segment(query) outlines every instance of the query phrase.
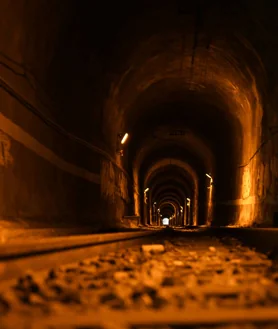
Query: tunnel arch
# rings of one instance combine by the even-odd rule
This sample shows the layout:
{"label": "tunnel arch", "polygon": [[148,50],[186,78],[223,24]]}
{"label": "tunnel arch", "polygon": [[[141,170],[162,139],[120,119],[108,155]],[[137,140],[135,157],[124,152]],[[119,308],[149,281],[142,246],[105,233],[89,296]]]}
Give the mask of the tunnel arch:
{"label": "tunnel arch", "polygon": [[148,203],[144,205],[144,209],[142,210],[144,213],[144,223],[148,223],[149,224],[155,221],[152,219],[153,209],[154,203],[158,204],[162,198],[164,198],[166,194],[168,199],[172,199],[174,198],[179,204],[183,205],[185,198],[185,196],[189,196],[189,193],[184,194],[183,186],[179,186],[180,181],[173,185],[173,181],[168,181],[158,185],[156,189],[150,190],[151,194],[148,198]]}
{"label": "tunnel arch", "polygon": [[[194,206],[196,206],[194,201],[194,197],[193,193],[187,192],[183,193],[183,191],[176,185],[173,186],[169,185],[165,185],[167,186],[163,186],[157,191],[157,195],[154,199],[158,200],[170,198],[175,198],[183,208],[184,210],[187,209],[187,202],[188,204],[187,198],[189,198],[193,201],[192,205],[193,205],[190,210],[190,214],[187,218],[187,224],[194,225],[196,225],[196,222],[194,222],[194,215],[195,211]],[[202,223],[197,223],[200,224],[206,224],[206,222],[200,222]]]}
{"label": "tunnel arch", "polygon": [[[217,16],[218,10],[213,4],[211,8],[203,8],[207,21],[208,29],[202,29],[198,35],[203,40],[192,50],[192,43],[188,40],[194,40],[194,34],[190,23],[183,23],[172,10],[167,22],[167,33],[161,33],[166,30],[156,20],[156,26],[150,19],[146,24],[154,33],[149,33],[138,42],[129,59],[127,68],[110,91],[109,101],[105,104],[107,113],[113,110],[118,115],[113,117],[120,128],[126,130],[131,126],[128,117],[135,118],[132,122],[137,122],[140,117],[144,117],[147,111],[155,104],[165,103],[169,99],[176,100],[180,99],[182,94],[196,102],[201,99],[204,104],[211,104],[219,109],[216,120],[221,111],[233,118],[237,123],[232,129],[232,135],[237,146],[232,148],[232,139],[227,146],[223,145],[224,149],[236,150],[233,167],[229,168],[229,161],[225,162],[225,157],[218,156],[217,172],[224,171],[216,185],[215,190],[217,195],[216,218],[222,218],[229,207],[223,205],[232,202],[239,205],[239,211],[234,211],[228,220],[241,225],[247,225],[246,219],[253,221],[256,216],[256,207],[245,207],[247,197],[251,201],[256,189],[256,173],[260,162],[259,157],[252,158],[262,141],[262,130],[261,123],[263,115],[265,72],[262,62],[254,46],[255,42],[239,31],[238,16],[236,21],[225,8],[225,15],[229,18],[224,21]],[[238,187],[229,195],[225,176],[233,176],[232,180],[237,184],[227,183]],[[161,12],[162,18],[166,12],[165,8],[171,7],[170,3],[163,2]],[[212,22],[208,13],[211,9],[216,16],[218,22]],[[242,15],[238,12],[240,19],[240,26],[247,27]],[[181,51],[183,38],[182,29],[188,42]],[[220,21],[224,24],[225,28],[220,30],[216,29]],[[231,25],[237,31],[233,35]],[[213,34],[213,40],[209,35],[208,31]],[[227,195],[222,197],[224,189]],[[227,20],[232,24],[227,26]],[[164,86],[164,91],[158,86]],[[241,164],[247,168],[242,169]],[[247,162],[252,159],[251,163]]]}
{"label": "tunnel arch", "polygon": [[[141,163],[144,158],[150,157],[150,154],[158,152],[159,148],[161,149],[161,159],[163,152],[168,152],[171,158],[171,152],[175,149],[184,157],[182,160],[190,163],[194,168],[198,168],[199,176],[202,177],[204,173],[209,172],[213,175],[217,171],[214,165],[215,160],[212,152],[202,139],[193,134],[187,128],[185,139],[183,135],[177,139],[173,138],[166,138],[161,145],[161,137],[158,141],[154,139],[144,140],[144,145],[146,145],[143,149],[139,151],[133,167],[133,175],[138,197],[139,196],[138,181],[138,173],[136,173],[136,163]],[[218,189],[218,198],[225,198],[223,191],[224,188],[226,192],[229,191],[230,197],[226,196],[226,199],[232,199],[238,192],[230,188],[226,188],[226,182],[224,182],[226,175],[227,177],[226,171],[223,171],[219,181],[222,185],[222,187]],[[222,158],[222,163],[224,159],[225,164],[218,162],[218,173],[223,165],[226,169],[229,165],[233,171],[236,166],[236,163],[231,161],[230,154],[232,153],[230,148],[231,142],[225,148],[227,155]],[[222,149],[218,149],[218,156],[222,157]],[[227,185],[235,185],[231,179]],[[223,134],[227,131],[224,127]],[[157,161],[154,157],[152,162]],[[239,136],[242,134],[239,130]],[[216,139],[215,144],[218,143]],[[181,150],[179,152],[177,147]],[[135,135],[134,138],[138,139]],[[167,146],[169,150],[167,151]],[[221,138],[223,140],[222,135]]]}
{"label": "tunnel arch", "polygon": [[172,222],[174,226],[183,226],[187,225],[192,222],[191,221],[190,218],[188,218],[185,205],[184,200],[180,200],[173,194],[171,195],[167,193],[159,199],[158,206],[159,208],[159,205],[164,203],[171,202],[175,204],[176,209],[175,213],[175,217],[173,221]]}
{"label": "tunnel arch", "polygon": [[[192,167],[186,163],[179,160],[178,159],[164,158],[153,164],[149,169],[144,179],[143,186],[143,191],[146,187],[147,189],[148,182],[151,178],[154,175],[162,168],[166,168],[170,166],[181,168],[184,172],[189,174],[189,176],[193,182],[193,186],[194,190],[193,192],[194,196],[193,216],[193,221],[194,225],[197,225],[198,219],[198,206],[199,182],[198,176]],[[134,192],[135,200],[134,205],[135,203],[135,211],[140,208],[139,200],[136,196],[136,189]]]}
{"label": "tunnel arch", "polygon": [[[155,201],[162,195],[168,194],[166,195],[174,194],[178,195],[180,200],[181,200],[185,200],[188,196],[189,197],[193,200],[194,198],[193,187],[185,184],[187,184],[186,182],[182,182],[181,180],[174,176],[175,177],[170,177],[166,180],[160,183],[153,189],[152,194],[152,200]],[[194,201],[193,206],[197,205]],[[202,223],[206,223],[203,220]],[[181,205],[183,202],[181,201]],[[192,214],[194,213],[193,211]]]}
{"label": "tunnel arch", "polygon": [[161,225],[162,214],[160,210],[161,210],[161,204],[164,203],[170,202],[175,205],[175,209],[179,208],[182,202],[182,198],[180,198],[180,195],[176,195],[178,194],[171,192],[173,193],[167,193],[167,195],[162,196],[156,199],[158,200],[154,202],[152,202],[149,214],[148,223],[149,224],[159,226]]}
{"label": "tunnel arch", "polygon": [[[13,186],[20,186],[21,196],[12,186],[6,194],[4,185],[0,187],[3,200],[2,218],[17,222],[20,213],[24,222],[40,226],[46,221],[51,226],[66,221],[104,227],[121,225],[123,216],[133,215],[133,165],[139,151],[143,161],[137,169],[140,185],[151,164],[164,157],[177,158],[194,167],[199,179],[199,186],[206,186],[208,182],[203,173],[210,173],[213,178],[213,185],[206,194],[213,192],[214,213],[213,225],[272,225],[278,208],[276,181],[278,177],[277,145],[278,105],[277,35],[276,2],[270,1],[237,0],[227,3],[216,0],[189,2],[181,10],[180,1],[162,0],[135,0],[130,4],[93,1],[62,0],[58,2],[43,0],[18,1],[12,6],[6,1],[0,3],[1,44],[0,57],[2,107],[0,125],[0,138],[4,140],[8,160],[0,160],[4,170],[4,182],[14,180]],[[123,154],[117,151],[119,133],[129,132],[129,139],[123,148]],[[160,139],[169,129],[183,130],[185,135]],[[29,135],[38,143],[34,148]],[[137,192],[143,194],[138,185]],[[205,144],[211,155],[204,149]]]}
{"label": "tunnel arch", "polygon": [[147,184],[150,179],[152,175],[155,175],[155,172],[160,169],[168,166],[172,166],[177,167],[182,169],[187,173],[189,174],[192,179],[194,183],[194,185],[197,189],[198,183],[198,178],[196,173],[192,167],[186,163],[183,162],[177,159],[165,158],[166,159],[162,159],[154,164],[153,165],[148,171],[146,177],[145,175],[143,186],[145,187],[149,184]]}
{"label": "tunnel arch", "polygon": [[183,200],[187,197],[191,196],[191,194],[187,192],[184,192],[179,186],[175,185],[171,185],[167,184],[165,187],[165,185],[161,186],[156,190],[154,195],[153,198],[153,202],[157,202],[161,197],[163,195],[176,196],[179,200],[179,201]]}
{"label": "tunnel arch", "polygon": [[[162,218],[165,216],[169,218],[170,220],[171,215],[175,217],[177,216],[177,208],[178,206],[175,202],[171,201],[165,201],[160,204],[161,213],[162,213],[164,208],[164,214],[166,215],[162,215],[161,219]],[[165,207],[168,211],[166,213],[165,209]],[[170,211],[171,207],[173,211],[173,212]]]}

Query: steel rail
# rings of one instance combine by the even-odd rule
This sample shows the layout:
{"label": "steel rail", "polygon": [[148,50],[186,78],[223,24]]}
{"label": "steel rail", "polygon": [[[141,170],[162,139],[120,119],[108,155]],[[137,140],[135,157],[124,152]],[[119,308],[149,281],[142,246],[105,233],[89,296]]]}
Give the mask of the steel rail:
{"label": "steel rail", "polygon": [[123,329],[142,328],[154,328],[160,326],[181,326],[228,325],[234,324],[238,325],[249,324],[278,324],[278,316],[277,307],[258,307],[250,309],[222,310],[193,309],[186,311],[171,307],[166,307],[162,312],[146,310],[130,311],[113,311],[103,308],[93,312],[92,311],[81,314],[76,314],[70,311],[59,315],[41,318],[37,317],[22,317],[18,318],[13,316],[9,316],[4,319],[3,325],[7,324],[7,328],[12,328],[13,323],[15,328],[25,328],[24,323],[30,329],[43,328],[59,328],[63,329],[76,328],[90,328],[113,329],[119,328]]}
{"label": "steel rail", "polygon": [[9,242],[0,246],[0,260],[13,257],[18,257],[43,252],[48,252],[60,250],[67,248],[79,247],[89,245],[103,243],[107,243],[120,240],[126,239],[130,239],[144,236],[155,233],[148,231],[138,231],[136,232],[106,233],[102,234],[79,235],[77,236],[49,237],[45,238],[44,236],[41,240],[17,240],[17,243],[11,243]]}
{"label": "steel rail", "polygon": [[40,271],[66,264],[80,261],[98,254],[117,250],[115,249],[125,248],[140,244],[146,240],[153,239],[157,232],[155,231],[143,231],[137,232],[102,234],[98,234],[83,236],[74,236],[59,238],[44,238],[42,242],[35,241],[23,244],[18,244],[14,245],[9,243],[0,247],[0,286],[5,285],[4,281],[14,279],[19,277],[28,271]]}

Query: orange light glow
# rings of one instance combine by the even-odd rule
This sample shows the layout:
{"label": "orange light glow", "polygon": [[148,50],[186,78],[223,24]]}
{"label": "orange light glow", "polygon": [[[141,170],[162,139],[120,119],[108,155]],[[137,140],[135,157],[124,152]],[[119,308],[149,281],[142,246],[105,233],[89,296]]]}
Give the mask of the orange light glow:
{"label": "orange light glow", "polygon": [[211,175],[206,173],[206,175],[210,180],[210,185],[207,187],[208,191],[208,196],[207,213],[207,223],[205,224],[210,225],[212,221],[213,204],[212,200],[213,192],[213,179]]}
{"label": "orange light glow", "polygon": [[210,181],[213,181],[212,177],[210,177],[212,176],[206,173],[206,176],[212,180]]}
{"label": "orange light glow", "polygon": [[128,137],[129,136],[127,132],[122,139],[121,142],[121,144],[124,144],[128,138]]}

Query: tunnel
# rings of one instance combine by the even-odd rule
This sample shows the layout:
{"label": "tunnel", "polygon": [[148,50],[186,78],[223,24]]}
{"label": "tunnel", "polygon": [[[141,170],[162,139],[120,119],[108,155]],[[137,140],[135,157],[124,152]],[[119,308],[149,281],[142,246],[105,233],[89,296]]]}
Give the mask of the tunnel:
{"label": "tunnel", "polygon": [[277,121],[278,88],[277,52],[278,46],[275,1],[252,0],[220,1],[144,0],[127,2],[62,0],[5,0],[0,2],[0,105],[0,228],[52,228],[87,227],[91,232],[132,226],[136,217],[136,227],[163,226],[163,218],[168,218],[170,226],[198,226],[277,227],[278,197],[278,157]]}

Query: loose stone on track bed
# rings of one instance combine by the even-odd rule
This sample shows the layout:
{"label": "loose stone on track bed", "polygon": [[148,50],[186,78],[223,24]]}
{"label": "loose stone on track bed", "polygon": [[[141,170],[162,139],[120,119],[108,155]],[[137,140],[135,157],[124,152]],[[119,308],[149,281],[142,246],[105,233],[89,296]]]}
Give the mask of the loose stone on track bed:
{"label": "loose stone on track bed", "polygon": [[92,316],[97,318],[98,310],[104,307],[119,312],[126,312],[130,310],[140,310],[143,316],[145,310],[167,311],[167,306],[175,307],[183,312],[189,312],[197,309],[204,310],[209,309],[221,311],[227,309],[249,309],[256,306],[264,307],[273,306],[278,306],[278,277],[276,265],[264,255],[242,246],[237,241],[224,239],[225,245],[219,240],[212,240],[208,238],[203,241],[166,240],[163,244],[144,245],[123,251],[105,254],[56,269],[50,269],[44,276],[34,273],[29,273],[19,278],[16,284],[9,287],[0,295],[0,314],[8,315],[25,314],[49,314],[64,314],[69,317],[84,311],[92,312]]}

